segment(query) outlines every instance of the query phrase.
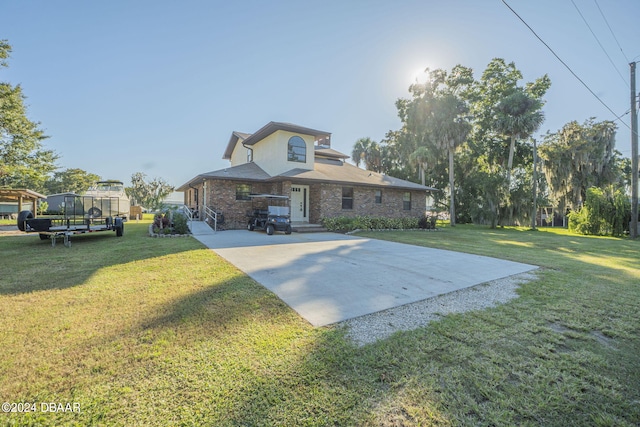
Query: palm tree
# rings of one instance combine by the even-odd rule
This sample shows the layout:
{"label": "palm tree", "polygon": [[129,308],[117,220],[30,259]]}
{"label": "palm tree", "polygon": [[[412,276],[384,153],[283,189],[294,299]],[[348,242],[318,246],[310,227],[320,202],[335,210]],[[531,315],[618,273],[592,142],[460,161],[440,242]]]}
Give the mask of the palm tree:
{"label": "palm tree", "polygon": [[453,93],[449,92],[443,92],[433,100],[431,112],[426,121],[426,126],[428,130],[430,137],[438,149],[447,151],[449,164],[450,210],[450,225],[455,227],[454,172],[454,154],[457,147],[464,142],[470,132],[472,127],[468,120],[462,115],[468,111],[465,103]]}
{"label": "palm tree", "polygon": [[352,160],[355,162],[356,166],[360,166],[360,162],[364,163],[365,154],[371,142],[371,139],[367,137],[368,138],[361,138],[356,141],[353,147],[351,155]]}
{"label": "palm tree", "polygon": [[354,145],[352,152],[352,157],[357,167],[362,162],[367,170],[378,172],[382,172],[382,150],[379,144],[368,137],[358,139]]}
{"label": "palm tree", "polygon": [[426,169],[429,163],[433,158],[432,152],[425,146],[421,146],[409,156],[409,161],[418,167],[419,174],[421,183],[424,187],[426,180]]}
{"label": "palm tree", "polygon": [[529,95],[523,89],[519,88],[511,94],[505,97],[497,106],[497,115],[495,125],[498,132],[510,136],[510,144],[507,168],[507,183],[511,181],[511,175],[515,150],[515,145],[516,139],[520,138],[525,139],[532,135],[540,126],[544,120],[544,114],[541,110],[543,103]]}

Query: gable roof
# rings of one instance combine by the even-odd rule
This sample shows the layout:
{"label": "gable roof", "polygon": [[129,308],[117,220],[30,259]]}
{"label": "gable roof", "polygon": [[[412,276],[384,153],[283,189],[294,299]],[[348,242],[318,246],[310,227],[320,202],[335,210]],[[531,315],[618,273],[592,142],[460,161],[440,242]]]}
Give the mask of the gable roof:
{"label": "gable roof", "polygon": [[244,145],[253,145],[275,132],[280,130],[314,136],[314,138],[319,139],[330,137],[331,133],[304,127],[289,123],[271,121],[253,134],[248,134],[234,131],[228,143],[223,156],[225,160],[231,159],[231,156],[239,140]]}
{"label": "gable roof", "polygon": [[235,131],[233,131],[229,141],[226,149],[223,155],[223,159],[227,160],[230,159],[234,149],[239,140],[242,144],[242,142],[252,135],[252,134]]}
{"label": "gable roof", "polygon": [[194,183],[200,183],[205,179],[223,179],[249,181],[266,181],[272,177],[256,164],[252,162],[236,166],[205,173],[198,175],[186,183],[177,188],[176,191],[187,191]]}
{"label": "gable roof", "polygon": [[191,185],[201,182],[205,179],[220,179],[240,181],[273,182],[295,179],[295,181],[312,183],[317,182],[342,184],[422,191],[437,191],[437,189],[397,178],[358,168],[354,165],[336,159],[316,158],[314,170],[310,170],[298,168],[290,170],[282,174],[271,176],[253,162],[243,164],[237,166],[201,174],[176,189],[176,191],[187,191]]}
{"label": "gable roof", "polygon": [[315,163],[315,170],[309,170],[296,168],[272,178],[293,178],[304,181],[317,181],[341,184],[347,184],[363,186],[370,186],[412,190],[425,191],[437,191],[437,189],[408,181],[359,168],[354,165],[339,160],[316,158]]}

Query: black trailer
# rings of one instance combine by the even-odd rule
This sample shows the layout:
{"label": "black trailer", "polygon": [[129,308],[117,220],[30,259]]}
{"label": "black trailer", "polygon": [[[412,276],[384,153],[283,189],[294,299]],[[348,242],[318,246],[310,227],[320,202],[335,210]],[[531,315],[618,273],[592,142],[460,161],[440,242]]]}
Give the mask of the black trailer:
{"label": "black trailer", "polygon": [[250,231],[257,229],[265,230],[268,235],[273,235],[275,231],[281,231],[287,234],[291,234],[292,230],[290,216],[289,197],[281,195],[263,194],[252,194],[248,196],[252,199],[253,209],[247,213],[248,221],[247,229]]}
{"label": "black trailer", "polygon": [[58,215],[35,218],[31,211],[21,211],[18,216],[17,225],[20,230],[27,233],[38,233],[41,240],[51,239],[52,246],[56,246],[56,238],[63,237],[65,246],[71,246],[70,235],[106,231],[114,231],[117,237],[122,237],[124,233],[124,221],[127,219],[120,215],[119,197],[109,197],[97,198],[89,196],[65,196],[62,208],[62,214]]}

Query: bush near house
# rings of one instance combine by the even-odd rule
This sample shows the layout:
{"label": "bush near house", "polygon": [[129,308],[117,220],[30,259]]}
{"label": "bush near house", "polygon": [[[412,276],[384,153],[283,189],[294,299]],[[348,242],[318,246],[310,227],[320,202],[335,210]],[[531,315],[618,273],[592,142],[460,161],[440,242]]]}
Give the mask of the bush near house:
{"label": "bush near house", "polygon": [[188,221],[186,216],[180,213],[175,213],[173,219],[173,227],[176,233],[179,234],[189,234]]}
{"label": "bush near house", "polygon": [[159,234],[189,234],[189,230],[186,216],[178,212],[170,211],[163,213],[158,213],[154,216],[153,229],[154,233]]}
{"label": "bush near house", "polygon": [[322,218],[322,225],[330,231],[344,232],[348,232],[356,230],[373,230],[406,229],[436,229],[436,216],[425,216],[418,218],[413,217],[397,218],[362,216],[349,217],[343,216],[329,218]]}

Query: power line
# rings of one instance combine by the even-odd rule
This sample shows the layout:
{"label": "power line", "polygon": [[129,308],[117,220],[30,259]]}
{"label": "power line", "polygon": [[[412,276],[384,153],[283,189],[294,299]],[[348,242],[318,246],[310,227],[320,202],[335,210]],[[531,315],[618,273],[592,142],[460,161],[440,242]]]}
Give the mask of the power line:
{"label": "power line", "polygon": [[602,44],[597,36],[588,23],[586,19],[574,1],[575,0],[570,0],[586,25],[589,30],[596,40],[602,50],[624,83],[625,87],[629,88],[629,85],[613,61]]}
{"label": "power line", "polygon": [[625,59],[627,63],[631,62],[626,55],[623,50],[619,42],[607,20],[602,10],[599,5],[597,0],[594,0],[595,3],[599,11],[611,33],[616,43]]}
{"label": "power line", "polygon": [[[534,35],[568,70],[611,114],[619,120],[621,116],[618,116],[596,93],[573,71],[555,52],[532,28],[515,10],[510,7],[506,0],[501,0],[505,5]],[[629,125],[621,121],[621,123],[631,130]]]}

